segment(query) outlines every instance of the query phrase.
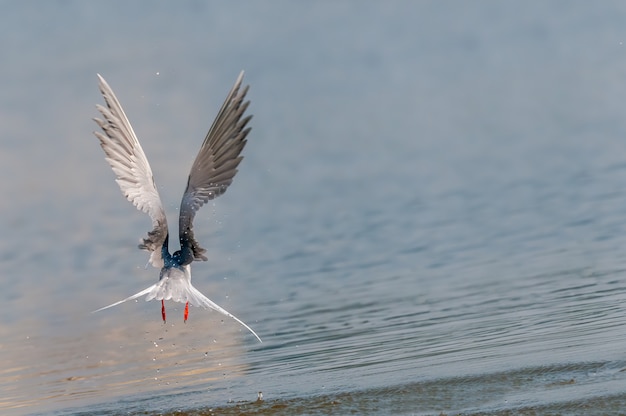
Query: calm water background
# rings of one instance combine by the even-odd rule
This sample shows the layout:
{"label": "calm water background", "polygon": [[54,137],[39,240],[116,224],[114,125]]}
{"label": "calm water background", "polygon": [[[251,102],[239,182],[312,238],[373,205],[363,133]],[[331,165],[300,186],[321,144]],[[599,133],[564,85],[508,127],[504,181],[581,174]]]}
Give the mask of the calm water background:
{"label": "calm water background", "polygon": [[[143,412],[298,414],[415,414],[532,413],[604,414],[626,410],[626,17],[626,5],[619,1],[469,2],[151,2],[0,2],[0,193],[0,262],[0,414],[109,414]],[[93,315],[88,312],[145,288],[159,276],[135,245],[150,227],[150,220],[123,199],[93,134],[98,96],[96,72],[105,76],[117,94],[143,144],[173,225],[190,165],[225,94],[242,68],[247,71],[253,128],[239,174],[226,194],[199,212],[195,233],[209,251],[210,261],[194,266],[194,282],[199,289],[251,325],[265,341],[261,345],[235,322],[193,307],[185,326],[180,305],[169,303],[169,323],[162,325],[158,303],[133,302]],[[262,390],[265,401],[254,402]]]}

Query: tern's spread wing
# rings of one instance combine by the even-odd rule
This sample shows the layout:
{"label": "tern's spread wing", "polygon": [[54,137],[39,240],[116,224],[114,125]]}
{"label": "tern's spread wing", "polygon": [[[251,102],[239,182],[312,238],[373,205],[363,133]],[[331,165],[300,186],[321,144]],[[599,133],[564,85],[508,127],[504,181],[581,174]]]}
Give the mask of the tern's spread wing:
{"label": "tern's spread wing", "polygon": [[94,120],[103,131],[94,133],[99,140],[106,155],[106,159],[112,168],[116,176],[116,180],[122,192],[130,202],[142,211],[148,213],[152,219],[153,229],[138,247],[151,252],[150,261],[155,267],[163,267],[163,260],[161,254],[161,247],[167,236],[167,225],[166,216],[157,190],[155,185],[151,168],[131,125],[113,91],[104,79],[99,75],[99,87],[107,106],[96,105],[105,120],[95,118]]}
{"label": "tern's spread wing", "polygon": [[247,86],[240,90],[243,75],[242,71],[229,93],[209,131],[193,164],[189,175],[187,187],[183,196],[181,204],[179,222],[179,233],[181,248],[188,247],[193,251],[194,260],[208,260],[203,254],[206,250],[200,247],[194,237],[192,224],[196,211],[208,201],[224,193],[231,183],[237,171],[237,167],[242,159],[241,152],[246,143],[246,137],[250,130],[246,125],[253,116],[250,115],[243,117],[250,101],[243,102],[248,90]]}

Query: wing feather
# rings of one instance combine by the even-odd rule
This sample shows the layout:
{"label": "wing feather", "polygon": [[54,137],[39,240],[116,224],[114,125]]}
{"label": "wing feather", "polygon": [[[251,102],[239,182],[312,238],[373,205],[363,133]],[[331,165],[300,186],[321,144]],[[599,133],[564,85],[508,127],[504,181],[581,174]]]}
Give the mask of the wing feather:
{"label": "wing feather", "polygon": [[244,102],[249,86],[241,88],[244,73],[242,71],[227,96],[217,116],[208,132],[190,171],[187,186],[181,202],[179,221],[179,235],[181,246],[192,248],[194,260],[207,260],[203,253],[207,250],[200,247],[194,236],[192,223],[196,213],[206,202],[219,196],[227,190],[237,172],[237,168],[243,157],[240,154],[246,143],[246,137],[250,131],[250,127],[246,127],[252,116],[243,116],[249,105],[249,101]]}
{"label": "wing feather", "polygon": [[167,236],[168,231],[166,216],[153,177],[149,163],[128,119],[125,114],[118,100],[107,82],[98,74],[100,90],[107,106],[96,105],[104,119],[93,118],[103,132],[93,132],[99,140],[107,160],[116,176],[116,180],[122,192],[129,201],[140,210],[148,214],[152,221],[153,230],[149,232],[147,237],[141,240],[140,248],[151,252],[150,259],[151,264],[156,267],[163,267],[163,260],[161,254],[161,248]]}

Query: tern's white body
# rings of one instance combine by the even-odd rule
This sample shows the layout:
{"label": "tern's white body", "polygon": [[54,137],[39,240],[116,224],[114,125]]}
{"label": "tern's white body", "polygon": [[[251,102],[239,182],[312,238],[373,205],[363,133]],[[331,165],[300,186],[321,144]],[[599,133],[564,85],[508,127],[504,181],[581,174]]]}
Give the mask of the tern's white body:
{"label": "tern's white body", "polygon": [[145,301],[156,300],[170,300],[181,303],[188,303],[196,307],[202,307],[206,309],[212,309],[225,315],[235,320],[247,329],[260,341],[260,337],[246,324],[235,316],[206,297],[191,284],[191,268],[189,264],[184,266],[163,268],[159,282],[127,298],[94,311],[96,312],[116,306],[127,301],[136,299],[142,296],[146,295]]}

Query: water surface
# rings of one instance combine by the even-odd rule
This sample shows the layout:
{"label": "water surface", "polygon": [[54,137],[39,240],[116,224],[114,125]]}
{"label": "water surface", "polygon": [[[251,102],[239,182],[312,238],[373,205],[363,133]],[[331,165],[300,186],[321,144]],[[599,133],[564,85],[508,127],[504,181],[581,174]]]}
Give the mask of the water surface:
{"label": "water surface", "polygon": [[[5,3],[0,8],[4,64],[0,69],[0,158],[2,291],[0,299],[0,409],[3,414],[350,414],[605,414],[620,411],[626,402],[626,315],[624,311],[626,259],[626,57],[625,8],[621,2],[427,2],[253,3],[141,2],[130,3],[36,2]],[[92,131],[99,97],[95,73],[102,73],[114,89],[141,140],[173,226],[190,164],[225,94],[241,69],[245,69],[254,117],[244,160],[230,190],[196,216],[196,236],[209,251],[209,262],[193,265],[195,287],[249,324],[265,341],[260,344],[236,322],[192,307],[188,323],[183,325],[181,305],[168,304],[168,324],[160,322],[160,304],[137,301],[92,315],[90,311],[130,295],[153,283],[159,271],[144,268],[148,256],[135,247],[151,222],[122,198]]]}

